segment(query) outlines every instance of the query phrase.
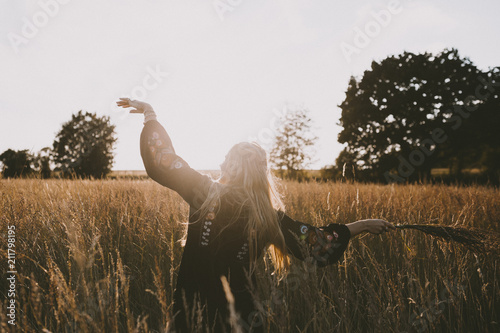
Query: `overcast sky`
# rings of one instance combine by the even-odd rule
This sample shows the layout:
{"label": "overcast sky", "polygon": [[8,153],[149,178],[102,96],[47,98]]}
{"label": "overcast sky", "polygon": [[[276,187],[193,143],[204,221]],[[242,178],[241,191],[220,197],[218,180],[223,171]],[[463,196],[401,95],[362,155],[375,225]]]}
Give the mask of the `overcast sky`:
{"label": "overcast sky", "polygon": [[333,163],[343,147],[337,141],[341,103],[351,74],[360,77],[372,61],[403,52],[434,52],[453,47],[483,69],[500,65],[499,21],[500,1],[392,1],[206,0],[151,1],[114,0],[104,1],[58,0],[25,1],[0,0],[0,153],[9,148],[37,150],[52,145],[56,132],[78,109],[110,116],[118,135],[114,170],[143,170],[139,152],[139,138],[143,120],[141,115],[130,115],[111,106],[119,97],[132,95],[143,99],[152,105],[172,138],[176,152],[196,169],[217,169],[229,148],[235,143],[255,138],[265,146],[278,110],[282,111],[285,105],[302,106],[310,110],[318,139],[315,169]]}

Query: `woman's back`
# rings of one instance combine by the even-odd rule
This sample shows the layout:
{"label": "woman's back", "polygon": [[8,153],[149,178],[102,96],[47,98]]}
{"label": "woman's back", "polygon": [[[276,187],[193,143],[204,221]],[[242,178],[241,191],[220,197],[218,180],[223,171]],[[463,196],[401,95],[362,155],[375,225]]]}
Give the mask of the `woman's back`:
{"label": "woman's back", "polygon": [[[190,168],[188,164],[176,154],[169,136],[159,123],[146,112],[146,121],[141,136],[141,154],[148,175],[157,182],[177,192],[190,206],[189,220],[186,243],[177,279],[173,311],[175,330],[179,332],[192,332],[194,328],[205,327],[202,331],[222,332],[231,330],[228,313],[228,304],[220,277],[227,279],[233,296],[235,309],[240,319],[237,324],[246,331],[258,332],[263,330],[262,321],[252,296],[254,280],[251,263],[258,259],[268,244],[278,249],[271,255],[278,267],[288,260],[288,253],[300,259],[309,258],[320,267],[336,262],[342,255],[348,244],[351,233],[345,225],[333,224],[318,228],[292,219],[283,213],[272,209],[272,187],[258,191],[254,190],[266,184],[265,176],[249,178],[250,172],[241,172],[237,163],[225,165],[226,174],[230,181],[232,172],[239,172],[244,189],[236,183],[220,184]],[[262,161],[256,161],[255,156],[241,155],[240,160],[256,167],[269,175],[269,171]]]}
{"label": "woman's back", "polygon": [[[248,215],[247,210],[232,199],[239,194],[229,191],[220,198],[220,203],[212,208],[208,213],[201,217],[195,206],[190,208],[190,220],[188,226],[187,238],[179,272],[175,297],[175,305],[174,312],[178,312],[176,323],[177,330],[191,330],[189,326],[199,321],[194,318],[186,321],[185,314],[196,317],[201,311],[205,313],[200,317],[209,319],[204,323],[210,326],[215,325],[221,331],[229,328],[227,321],[228,313],[228,304],[221,280],[222,276],[226,276],[235,300],[235,308],[245,322],[256,310],[252,299],[250,283],[255,277],[251,273],[248,235],[247,231]],[[259,258],[265,246],[263,243],[256,254]]]}

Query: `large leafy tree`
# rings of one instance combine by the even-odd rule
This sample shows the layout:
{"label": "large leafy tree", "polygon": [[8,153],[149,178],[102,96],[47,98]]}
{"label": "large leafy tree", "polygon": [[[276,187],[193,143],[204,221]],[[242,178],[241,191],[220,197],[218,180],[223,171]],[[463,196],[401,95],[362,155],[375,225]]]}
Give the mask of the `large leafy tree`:
{"label": "large leafy tree", "polygon": [[312,160],[314,144],[318,138],[312,132],[312,121],[308,114],[308,110],[303,108],[298,108],[294,110],[288,110],[280,119],[280,124],[276,131],[276,135],[273,147],[270,152],[270,160],[274,167],[280,173],[281,177],[286,177],[294,179],[299,177],[302,171],[309,165]]}
{"label": "large leafy tree", "polygon": [[[495,105],[485,109],[486,99],[478,95],[478,85],[481,89],[481,80],[498,72],[483,73],[468,58],[461,58],[453,48],[434,55],[428,53],[416,54],[406,52],[400,55],[388,57],[379,63],[374,61],[370,70],[366,70],[360,81],[352,77],[349,83],[345,99],[340,106],[342,113],[340,124],[344,128],[339,135],[339,142],[347,144],[340,162],[346,162],[347,157],[356,167],[361,177],[372,179],[396,180],[400,181],[429,177],[432,168],[438,166],[461,170],[469,163],[475,148],[481,142],[481,136],[476,136],[490,113],[494,113]],[[486,113],[481,117],[470,116],[457,127],[457,119],[464,110],[482,109],[476,113]]]}
{"label": "large leafy tree", "polygon": [[88,177],[101,178],[110,172],[113,162],[113,149],[116,141],[115,126],[110,123],[110,118],[106,116],[100,117],[92,113],[79,111],[78,113],[72,115],[72,119],[63,124],[62,128],[56,136],[53,146],[53,158],[56,165],[56,170],[60,170],[66,175],[74,175],[82,177]]}

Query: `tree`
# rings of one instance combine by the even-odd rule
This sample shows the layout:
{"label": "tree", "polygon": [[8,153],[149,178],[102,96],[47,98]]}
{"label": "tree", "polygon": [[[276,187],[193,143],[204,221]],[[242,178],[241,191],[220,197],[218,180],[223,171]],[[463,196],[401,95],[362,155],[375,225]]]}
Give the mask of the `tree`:
{"label": "tree", "polygon": [[35,155],[28,150],[22,150],[16,151],[9,149],[0,155],[0,161],[3,165],[3,177],[8,178],[23,177],[27,176],[38,175],[42,178],[50,178],[51,174],[50,161],[50,149],[47,146]]}
{"label": "tree", "polygon": [[277,129],[274,145],[270,153],[270,160],[273,165],[279,172],[281,177],[288,177],[294,179],[298,178],[301,171],[307,167],[311,163],[313,151],[312,149],[317,138],[311,131],[312,121],[308,116],[308,111],[303,108],[299,108],[293,111],[288,111],[280,118],[280,125]]}
{"label": "tree", "polygon": [[461,130],[451,139],[458,140],[466,146],[468,154],[459,154],[464,159],[463,164],[467,167],[479,168],[487,177],[491,181],[497,184],[500,183],[500,132],[497,127],[500,123],[500,67],[496,67],[484,74],[483,79],[487,83],[481,93],[490,93],[482,101],[474,111],[469,114],[467,119],[461,119]]}
{"label": "tree", "polygon": [[50,178],[52,174],[51,165],[50,167],[51,159],[51,151],[49,147],[44,147],[46,148],[41,149],[34,158],[34,167],[35,171],[39,173],[40,177],[46,179],[46,178]]}
{"label": "tree", "polygon": [[[346,97],[340,106],[342,113],[340,124],[344,128],[339,135],[339,142],[348,144],[344,151],[343,159],[347,156],[355,163],[357,170],[356,174],[359,178],[392,181],[401,181],[421,179],[430,177],[431,168],[446,167],[458,173],[473,162],[473,155],[479,142],[481,127],[486,126],[495,108],[484,109],[485,100],[478,97],[477,89],[482,77],[487,78],[488,74],[481,71],[468,59],[459,57],[457,50],[445,50],[435,56],[429,53],[415,54],[406,52],[400,55],[388,57],[380,62],[372,62],[371,69],[366,71],[360,81],[352,77],[347,88]],[[463,121],[463,126],[457,126],[457,115],[464,109],[471,109],[477,107],[489,115],[485,117],[472,117]]]}
{"label": "tree", "polygon": [[116,141],[115,132],[115,126],[110,123],[110,118],[105,116],[100,117],[92,113],[79,111],[77,114],[73,114],[71,120],[63,124],[61,131],[57,134],[54,142],[52,152],[54,161],[56,165],[56,170],[60,170],[65,175],[74,175],[82,177],[87,177],[102,178],[110,172],[113,162],[113,149]]}
{"label": "tree", "polygon": [[3,165],[3,177],[7,178],[11,178],[27,176],[31,175],[33,172],[32,164],[34,159],[33,155],[27,150],[22,150],[16,151],[9,149],[0,154],[0,161]]}

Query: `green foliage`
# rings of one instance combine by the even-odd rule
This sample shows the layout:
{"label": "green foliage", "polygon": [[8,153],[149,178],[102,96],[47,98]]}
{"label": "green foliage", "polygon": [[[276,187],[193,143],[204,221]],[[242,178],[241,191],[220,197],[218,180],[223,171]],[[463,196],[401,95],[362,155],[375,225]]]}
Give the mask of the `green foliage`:
{"label": "green foliage", "polygon": [[280,126],[278,127],[273,147],[270,152],[270,161],[274,168],[277,169],[282,178],[301,179],[305,176],[303,171],[311,162],[313,153],[312,149],[317,138],[311,131],[312,121],[308,114],[308,110],[301,108],[292,111],[288,111],[280,118]]}
{"label": "green foliage", "polygon": [[8,178],[12,178],[36,176],[42,178],[50,178],[52,173],[51,169],[50,148],[45,147],[35,155],[28,150],[15,151],[11,149],[6,150],[0,157],[0,161],[3,165],[3,177]]}
{"label": "green foliage", "polygon": [[33,155],[27,150],[22,150],[16,151],[9,149],[0,154],[0,161],[3,165],[3,177],[7,178],[11,178],[27,176],[33,173],[33,169],[32,166],[34,159]]}
{"label": "green foliage", "polygon": [[112,151],[116,142],[115,131],[115,126],[111,125],[109,117],[104,116],[100,117],[92,113],[79,111],[77,114],[72,115],[72,119],[68,122],[64,123],[61,130],[57,135],[53,144],[53,157],[57,167],[65,175],[75,175],[81,177],[88,177],[101,178],[107,175],[111,170],[114,157]]}
{"label": "green foliage", "polygon": [[[339,142],[349,144],[337,161],[337,165],[340,169],[343,163],[349,162],[356,167],[359,179],[384,179],[384,173],[391,172],[402,180],[415,180],[429,177],[432,168],[442,167],[449,168],[453,174],[459,175],[464,168],[476,167],[494,174],[498,169],[494,162],[490,166],[482,160],[481,151],[495,149],[500,139],[500,132],[494,128],[498,123],[500,102],[498,97],[499,73],[498,68],[486,72],[480,71],[468,58],[461,58],[455,49],[443,51],[437,55],[405,53],[372,63],[371,69],[366,71],[360,81],[352,77],[349,83],[345,99],[340,106],[342,113],[340,124],[344,128],[339,135]],[[491,82],[488,87],[484,82]]]}
{"label": "green foliage", "polygon": [[49,147],[45,147],[38,152],[34,160],[35,169],[37,170],[41,178],[45,178],[43,179],[50,178],[52,175],[51,164],[51,157],[50,155],[51,151]]}

